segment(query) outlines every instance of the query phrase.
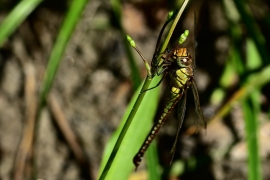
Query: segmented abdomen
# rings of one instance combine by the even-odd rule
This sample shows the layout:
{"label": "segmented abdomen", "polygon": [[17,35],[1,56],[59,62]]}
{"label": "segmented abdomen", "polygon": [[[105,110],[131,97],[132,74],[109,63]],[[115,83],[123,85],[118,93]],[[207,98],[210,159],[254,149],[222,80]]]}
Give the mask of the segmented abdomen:
{"label": "segmented abdomen", "polygon": [[185,89],[182,89],[171,86],[169,91],[168,91],[166,95],[166,99],[164,103],[164,106],[163,111],[159,119],[153,126],[150,132],[146,138],[143,144],[138,152],[133,159],[133,162],[137,169],[147,149],[154,138],[166,120],[168,115],[177,103],[181,98],[183,94],[184,90]]}

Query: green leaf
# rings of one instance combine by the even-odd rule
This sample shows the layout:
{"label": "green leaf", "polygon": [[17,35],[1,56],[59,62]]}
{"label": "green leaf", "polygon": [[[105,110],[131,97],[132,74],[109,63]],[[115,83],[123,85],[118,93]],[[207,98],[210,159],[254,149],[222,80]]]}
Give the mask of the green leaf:
{"label": "green leaf", "polygon": [[[147,92],[144,98],[144,100],[141,104],[126,134],[115,158],[106,177],[106,180],[126,180],[131,172],[136,169],[132,162],[133,158],[134,157],[151,128],[158,104],[159,88],[154,89]],[[105,149],[101,165],[100,172],[101,173],[110,155],[118,137],[122,129],[139,94],[141,87],[139,87],[128,106],[128,107],[124,115],[118,128],[107,145],[106,149]],[[152,84],[157,84],[160,79],[158,77],[153,79]]]}

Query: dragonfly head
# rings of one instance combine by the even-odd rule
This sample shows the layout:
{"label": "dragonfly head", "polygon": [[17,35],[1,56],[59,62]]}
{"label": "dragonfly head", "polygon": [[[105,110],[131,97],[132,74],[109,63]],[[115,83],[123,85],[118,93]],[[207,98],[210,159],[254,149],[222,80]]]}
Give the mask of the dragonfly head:
{"label": "dragonfly head", "polygon": [[181,68],[191,67],[193,65],[191,56],[187,49],[188,48],[178,48],[180,49],[176,49],[174,53],[174,54],[176,61],[177,65]]}

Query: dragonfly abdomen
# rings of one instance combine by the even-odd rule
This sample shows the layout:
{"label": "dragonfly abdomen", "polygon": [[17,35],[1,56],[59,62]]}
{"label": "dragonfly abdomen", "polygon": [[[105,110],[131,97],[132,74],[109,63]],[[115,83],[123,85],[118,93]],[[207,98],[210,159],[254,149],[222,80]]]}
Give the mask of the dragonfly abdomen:
{"label": "dragonfly abdomen", "polygon": [[173,86],[171,86],[170,91],[167,93],[162,114],[161,113],[160,117],[157,122],[156,121],[150,132],[146,138],[138,153],[137,153],[133,159],[133,162],[137,169],[147,149],[154,138],[166,120],[169,114],[177,103],[181,98],[183,94],[183,89],[177,88]]}

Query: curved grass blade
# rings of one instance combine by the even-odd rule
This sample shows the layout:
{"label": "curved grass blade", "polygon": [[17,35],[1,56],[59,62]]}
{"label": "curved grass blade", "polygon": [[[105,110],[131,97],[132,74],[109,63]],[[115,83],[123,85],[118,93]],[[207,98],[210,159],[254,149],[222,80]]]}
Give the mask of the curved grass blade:
{"label": "curved grass blade", "polygon": [[42,87],[40,97],[40,104],[42,105],[46,99],[51,87],[56,73],[59,65],[61,61],[61,56],[62,56],[65,49],[74,29],[75,28],[77,23],[80,18],[83,11],[86,5],[89,1],[87,0],[73,0],[71,4],[68,12],[61,28],[55,44],[52,51],[46,70],[44,79],[42,83]]}
{"label": "curved grass blade", "polygon": [[9,14],[0,25],[0,48],[2,45],[6,40],[16,29],[22,22],[42,1],[43,0],[22,0]]}

